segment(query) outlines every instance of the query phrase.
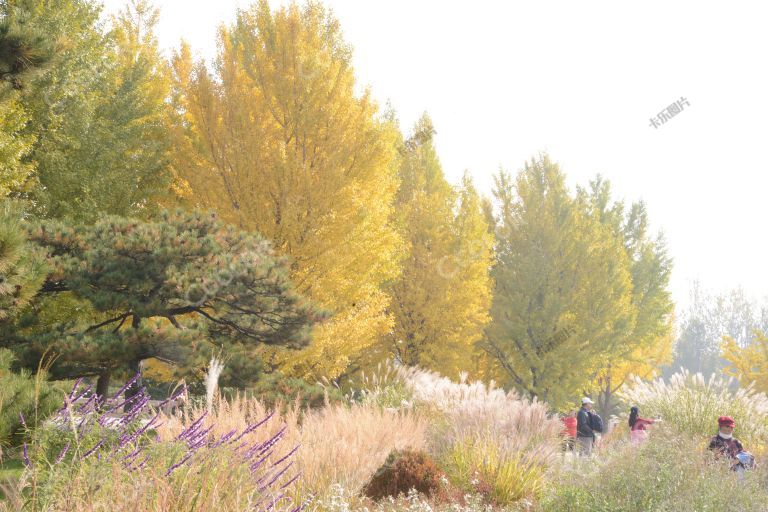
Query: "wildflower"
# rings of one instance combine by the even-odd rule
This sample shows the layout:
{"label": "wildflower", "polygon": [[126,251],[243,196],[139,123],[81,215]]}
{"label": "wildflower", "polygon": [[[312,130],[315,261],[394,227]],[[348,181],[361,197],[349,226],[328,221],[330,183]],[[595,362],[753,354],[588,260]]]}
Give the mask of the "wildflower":
{"label": "wildflower", "polygon": [[25,442],[23,445],[23,461],[25,465],[25,466],[30,467],[31,465],[30,458],[29,460],[28,454],[28,450],[27,445]]}
{"label": "wildflower", "polygon": [[70,447],[70,443],[67,443],[60,453],[56,459],[55,464],[57,465],[61,463],[64,458]]}

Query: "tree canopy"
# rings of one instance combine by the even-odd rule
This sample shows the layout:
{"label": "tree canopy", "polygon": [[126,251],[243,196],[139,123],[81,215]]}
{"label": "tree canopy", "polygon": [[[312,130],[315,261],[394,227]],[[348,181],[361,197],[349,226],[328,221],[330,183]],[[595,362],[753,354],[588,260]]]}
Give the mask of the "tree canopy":
{"label": "tree canopy", "polygon": [[396,128],[379,113],[369,93],[356,94],[350,50],[342,38],[338,22],[320,4],[292,5],[272,11],[265,0],[239,11],[235,23],[220,30],[220,50],[215,68],[193,61],[188,47],[183,46],[174,59],[176,109],[178,113],[174,166],[187,185],[189,203],[216,209],[225,220],[243,229],[257,231],[272,241],[277,252],[291,257],[291,273],[298,290],[334,314],[330,321],[315,329],[313,345],[300,355],[275,353],[289,375],[335,378],[346,371],[352,360],[374,347],[393,326],[383,285],[397,276],[403,241],[390,222],[397,185]]}
{"label": "tree canopy", "polygon": [[55,379],[98,375],[104,390],[114,371],[137,371],[142,360],[156,358],[174,365],[180,374],[205,365],[211,355],[220,353],[231,362],[230,369],[250,367],[252,371],[230,371],[229,380],[240,385],[256,379],[261,362],[260,352],[266,345],[279,345],[298,350],[308,344],[310,327],[325,316],[294,292],[288,278],[286,261],[274,254],[269,242],[221,223],[213,214],[166,213],[154,221],[108,218],[93,225],[70,226],[56,221],[45,222],[31,231],[30,240],[47,251],[52,271],[41,289],[40,294],[69,293],[89,303],[98,315],[99,321],[87,326],[71,321],[59,324],[47,334],[16,338],[14,346],[26,366],[33,366],[46,352],[57,358],[49,370]]}

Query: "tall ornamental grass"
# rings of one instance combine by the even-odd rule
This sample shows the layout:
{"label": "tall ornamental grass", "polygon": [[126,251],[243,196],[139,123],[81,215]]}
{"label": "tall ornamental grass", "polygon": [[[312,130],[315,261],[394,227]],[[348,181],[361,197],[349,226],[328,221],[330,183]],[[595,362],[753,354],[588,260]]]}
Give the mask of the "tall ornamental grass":
{"label": "tall ornamental grass", "polygon": [[435,409],[441,415],[434,418],[430,429],[429,449],[440,462],[453,484],[468,492],[480,492],[493,502],[503,505],[509,505],[525,498],[537,498],[542,492],[549,466],[555,461],[561,445],[561,422],[549,414],[546,404],[521,398],[514,392],[509,392],[481,382],[468,382],[464,374],[458,383],[435,373],[417,369],[399,370],[412,393],[415,406]]}
{"label": "tall ornamental grass", "polygon": [[667,425],[658,425],[653,437],[639,447],[627,443],[613,444],[596,458],[577,459],[570,464],[564,464],[562,470],[546,487],[544,496],[535,510],[542,512],[654,512],[669,511],[682,512],[731,511],[760,512],[768,510],[768,472],[765,465],[745,474],[742,480],[730,467],[732,461],[717,461],[706,448],[706,443],[695,436],[677,431]]}
{"label": "tall ornamental grass", "polygon": [[[356,495],[393,450],[412,449],[421,450],[426,445],[427,420],[419,414],[410,410],[391,411],[371,403],[353,405],[329,404],[321,409],[301,411],[298,406],[276,408],[286,412],[269,416],[261,428],[266,435],[274,435],[282,430],[286,444],[301,446],[295,457],[296,467],[302,478],[296,482],[292,495],[297,502],[312,499],[311,503],[320,501],[328,496],[335,484]],[[215,400],[212,412],[202,420],[207,428],[211,428],[214,435],[222,435],[232,430],[241,429],[258,418],[268,417],[269,413],[265,405],[257,399],[236,396],[232,400]],[[163,418],[163,424],[157,429],[161,439],[171,440],[206,410],[202,405]]]}
{"label": "tall ornamental grass", "polygon": [[23,446],[23,458],[26,468],[16,484],[5,489],[6,500],[0,504],[0,510],[64,511],[156,511],[271,510],[275,507],[298,512],[302,505],[290,502],[292,487],[299,476],[295,462],[298,447],[286,441],[285,428],[267,433],[262,427],[270,415],[224,432],[212,428],[205,411],[169,436],[161,437],[158,433],[163,425],[163,414],[151,408],[145,389],[125,401],[119,397],[130,383],[111,399],[100,405],[90,386],[80,386],[78,382],[55,417],[35,432],[31,444]]}
{"label": "tall ornamental grass", "polygon": [[692,374],[684,370],[672,376],[668,382],[662,379],[646,381],[636,378],[623,388],[619,395],[627,404],[640,406],[642,416],[661,416],[666,424],[682,432],[703,437],[714,435],[717,431],[717,418],[724,415],[732,416],[736,423],[735,435],[743,442],[748,450],[755,452],[765,451],[768,440],[768,397],[762,393],[758,393],[751,387],[735,389],[734,380],[713,376],[706,381],[701,374]]}

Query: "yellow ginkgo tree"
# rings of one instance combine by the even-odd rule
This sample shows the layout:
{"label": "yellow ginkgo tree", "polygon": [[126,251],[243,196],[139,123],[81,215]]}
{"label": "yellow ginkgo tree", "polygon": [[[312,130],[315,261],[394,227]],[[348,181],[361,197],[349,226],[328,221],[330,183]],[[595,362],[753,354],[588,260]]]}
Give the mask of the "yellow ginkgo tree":
{"label": "yellow ginkgo tree", "polygon": [[390,222],[397,185],[397,126],[379,111],[367,91],[357,92],[349,47],[344,43],[338,23],[320,4],[290,5],[273,11],[265,0],[238,12],[236,21],[219,32],[219,52],[215,67],[194,60],[188,47],[183,46],[174,58],[175,81],[174,102],[178,118],[173,171],[184,181],[189,204],[214,209],[226,220],[243,229],[259,232],[292,261],[291,277],[298,290],[332,314],[331,320],[314,329],[312,346],[299,354],[272,353],[267,359],[288,374],[309,378],[340,376],[358,356],[373,347],[394,325],[388,311],[389,297],[382,287],[399,274],[403,240]]}
{"label": "yellow ginkgo tree", "polygon": [[768,336],[757,330],[753,339],[749,345],[742,347],[731,337],[724,336],[722,346],[722,356],[729,364],[723,369],[726,374],[738,378],[741,384],[746,386],[752,383],[758,391],[768,393]]}

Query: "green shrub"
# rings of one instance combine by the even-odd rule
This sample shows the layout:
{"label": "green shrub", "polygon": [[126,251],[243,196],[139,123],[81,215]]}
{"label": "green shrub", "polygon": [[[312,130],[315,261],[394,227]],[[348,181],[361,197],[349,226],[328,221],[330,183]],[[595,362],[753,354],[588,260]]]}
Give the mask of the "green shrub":
{"label": "green shrub", "polygon": [[[63,393],[57,386],[45,380],[45,372],[40,371],[36,377],[25,371],[16,374],[10,370],[14,359],[12,353],[6,349],[0,349],[0,447],[17,447],[29,439],[29,432],[33,430],[60,406]],[[28,427],[24,428],[21,419],[22,414]]]}
{"label": "green shrub", "polygon": [[363,495],[376,500],[386,497],[397,497],[401,495],[407,495],[413,489],[422,494],[432,496],[439,494],[442,487],[441,478],[442,474],[438,469],[433,460],[425,453],[408,450],[399,451],[394,449],[389,455],[383,465],[377,470],[363,489]]}

